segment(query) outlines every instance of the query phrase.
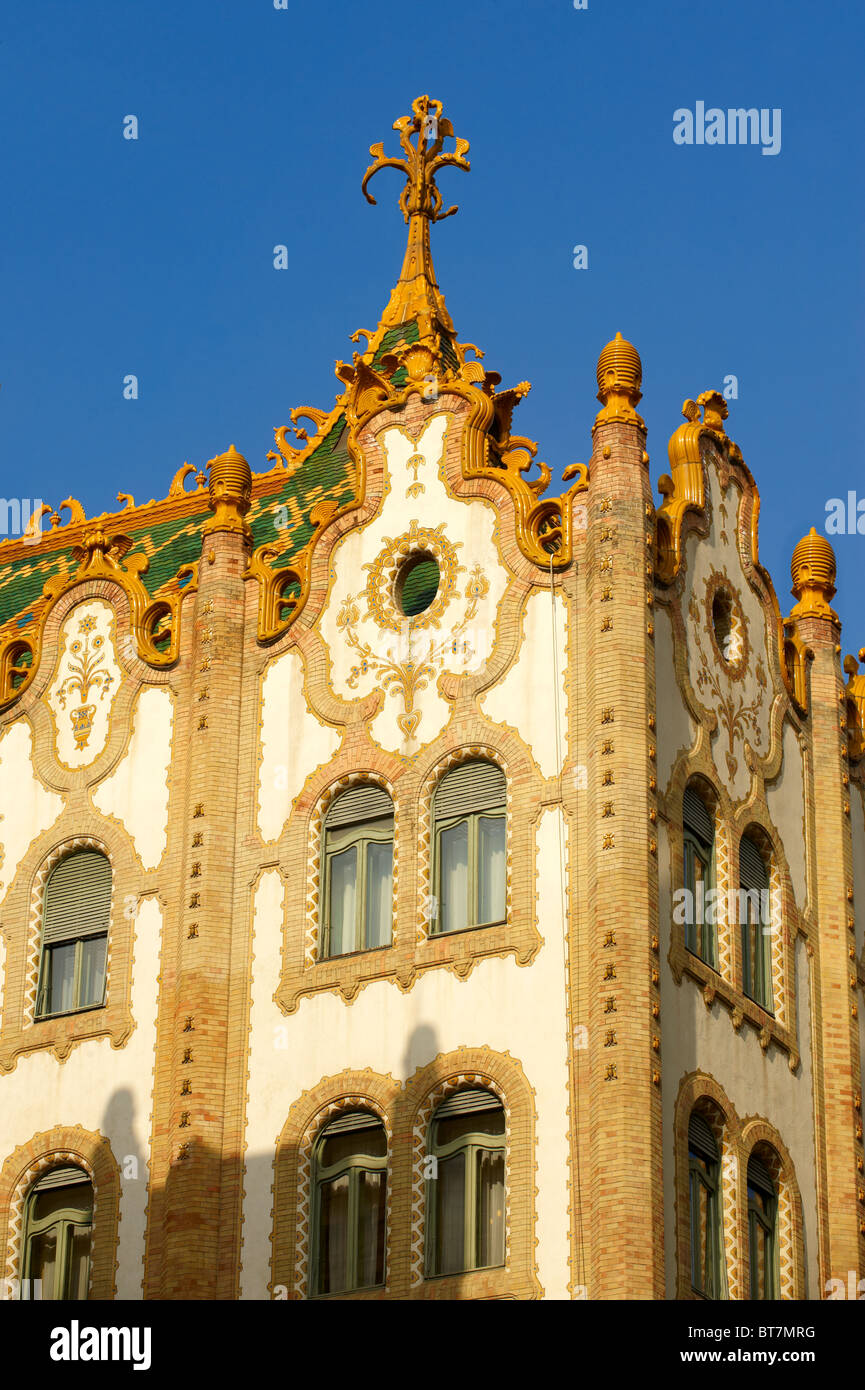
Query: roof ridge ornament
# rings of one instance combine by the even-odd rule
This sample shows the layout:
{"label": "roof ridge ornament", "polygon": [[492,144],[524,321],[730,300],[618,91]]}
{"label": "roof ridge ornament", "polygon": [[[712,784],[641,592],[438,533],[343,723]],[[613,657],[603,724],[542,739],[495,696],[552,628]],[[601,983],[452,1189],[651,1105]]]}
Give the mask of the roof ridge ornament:
{"label": "roof ridge ornament", "polygon": [[[443,220],[458,211],[456,204],[441,212],[443,199],[434,179],[438,170],[449,165],[469,171],[471,163],[464,157],[470,148],[470,142],[455,135],[451,121],[442,115],[442,102],[423,94],[412,102],[412,116],[402,116],[393,123],[393,129],[399,132],[400,143],[406,155],[405,159],[384,155],[382,141],[369,147],[373,162],[365,171],[361,190],[372,205],[377,201],[366,188],[372,177],[383,168],[391,167],[405,173],[407,182],[400,195],[399,204],[408,225],[412,216],[422,216],[433,222]],[[443,151],[444,138],[454,138],[456,147],[454,151]],[[412,144],[411,135],[417,135],[416,143]]]}
{"label": "roof ridge ornament", "polygon": [[[455,136],[451,121],[442,115],[442,103],[423,94],[412,101],[412,115],[399,117],[392,125],[398,133],[404,157],[385,155],[382,141],[370,146],[371,163],[363,176],[362,191],[369,203],[377,203],[368,189],[369,181],[382,169],[393,168],[405,175],[406,182],[398,199],[409,233],[401,274],[376,331],[368,341],[364,358],[372,364],[387,330],[413,321],[418,323],[420,337],[440,352],[435,330],[436,321],[450,337],[455,330],[435,278],[430,248],[430,225],[454,214],[458,209],[455,204],[443,210],[443,202],[435,177],[443,167],[456,167],[468,172],[471,164],[465,157],[470,147],[468,140]],[[451,151],[444,150],[444,139],[453,139],[456,147]]]}

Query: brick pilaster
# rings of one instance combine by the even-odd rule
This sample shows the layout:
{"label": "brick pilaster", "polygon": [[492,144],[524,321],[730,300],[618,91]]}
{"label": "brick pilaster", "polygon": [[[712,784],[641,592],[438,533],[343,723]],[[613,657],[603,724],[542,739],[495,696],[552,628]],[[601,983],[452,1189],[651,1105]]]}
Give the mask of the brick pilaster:
{"label": "brick pilaster", "polygon": [[162,1070],[169,1076],[162,1170],[153,1172],[152,1182],[159,1189],[159,1252],[152,1246],[148,1282],[149,1296],[171,1299],[236,1298],[240,1259],[241,1155],[233,1151],[233,1116],[225,1116],[228,1070],[232,1060],[231,1033],[232,904],[235,866],[240,725],[240,700],[244,642],[244,574],[250,554],[250,537],[242,515],[249,506],[250,473],[247,463],[232,450],[211,462],[210,493],[214,516],[204,529],[186,696],[187,733],[184,837],[176,911],[178,933],[175,966],[161,1024]]}
{"label": "brick pilaster", "polygon": [[645,451],[645,426],[634,408],[640,398],[641,365],[636,351],[619,337],[602,352],[597,371],[603,408],[595,424],[588,497],[588,529],[585,546],[587,809],[586,870],[588,877],[587,939],[590,1090],[593,1125],[591,1145],[591,1247],[595,1253],[588,1292],[590,1298],[663,1298],[662,1155],[658,997],[657,848],[654,818],[655,692],[653,629],[653,505]]}
{"label": "brick pilaster", "polygon": [[819,962],[817,974],[820,1009],[820,1033],[825,1129],[825,1189],[821,1202],[829,1266],[822,1271],[822,1289],[829,1278],[841,1278],[847,1286],[848,1272],[855,1271],[857,1280],[864,1274],[861,1226],[865,1218],[861,1094],[852,877],[852,847],[846,765],[844,686],[839,661],[839,626],[831,618],[811,616],[798,620],[797,634],[814,653],[810,676],[810,696],[816,905],[819,933]]}

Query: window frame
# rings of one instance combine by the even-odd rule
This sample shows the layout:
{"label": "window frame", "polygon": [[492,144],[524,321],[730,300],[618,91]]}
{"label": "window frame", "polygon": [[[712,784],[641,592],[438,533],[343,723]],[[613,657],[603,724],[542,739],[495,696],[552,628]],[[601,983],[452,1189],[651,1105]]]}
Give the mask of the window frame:
{"label": "window frame", "polygon": [[[355,1131],[348,1129],[344,1133],[362,1133],[364,1129],[379,1128],[385,1139],[385,1153],[380,1156],[356,1153],[325,1167],[321,1163],[321,1152],[328,1139],[334,1137],[332,1122],[324,1126],[316,1138],[313,1148],[311,1166],[312,1212],[312,1234],[309,1287],[311,1298],[341,1298],[354,1293],[362,1293],[386,1287],[388,1273],[388,1172],[389,1150],[386,1127],[380,1116],[361,1110],[358,1114],[364,1121],[368,1116],[377,1122],[374,1126],[362,1122]],[[349,1179],[346,1225],[346,1266],[352,1270],[354,1282],[340,1291],[321,1290],[321,1197],[323,1184],[334,1180],[346,1173]],[[373,1284],[357,1284],[359,1253],[359,1179],[363,1172],[383,1173],[384,1230],[382,1240],[382,1280]]]}
{"label": "window frame", "polygon": [[[108,855],[101,848],[74,848],[59,858],[46,878],[42,904],[36,998],[33,1021],[37,1023],[102,1009],[106,1006],[108,974],[108,957],[114,882],[114,868]],[[104,930],[81,925],[80,916],[86,917],[93,911],[92,903],[61,902],[64,910],[79,915],[72,925],[54,930],[51,939],[46,941],[46,920],[51,914],[52,883],[60,870],[72,860],[85,856],[103,861],[101,872],[107,873],[107,896],[104,903],[105,917]],[[53,1010],[47,1007],[51,991],[55,951],[74,946],[72,977],[72,1004],[69,1008]],[[86,942],[105,942],[101,973],[101,990],[97,1001],[80,1003]]]}
{"label": "window frame", "polygon": [[[429,1279],[453,1277],[485,1270],[504,1268],[507,1262],[507,1211],[504,1219],[502,1260],[494,1264],[483,1265],[477,1264],[479,1191],[475,1176],[477,1155],[482,1152],[503,1154],[504,1189],[507,1193],[507,1123],[503,1103],[496,1097],[498,1104],[487,1111],[466,1112],[480,1115],[497,1110],[503,1117],[503,1128],[500,1137],[479,1130],[470,1131],[443,1145],[438,1144],[436,1126],[440,1123],[436,1113],[432,1116],[430,1154],[436,1161],[436,1177],[429,1176],[426,1182],[425,1205],[426,1216],[425,1277]],[[461,1152],[465,1154],[463,1268],[444,1272],[437,1270],[438,1214],[434,1183],[438,1180],[437,1169],[439,1164]]]}
{"label": "window frame", "polygon": [[[507,807],[505,801],[502,805],[444,818],[434,817],[434,854],[435,860],[434,893],[438,909],[434,922],[433,935],[449,936],[460,932],[502,925],[507,922]],[[505,916],[485,922],[478,921],[480,902],[480,858],[479,853],[480,825],[481,819],[500,820],[505,823]],[[467,841],[466,902],[468,919],[465,926],[447,929],[443,927],[441,878],[442,866],[441,835],[445,832],[464,823],[468,826]]]}
{"label": "window frame", "polygon": [[[746,1185],[748,1205],[749,1296],[750,1301],[776,1301],[780,1300],[779,1253],[777,1224],[778,1214],[778,1196],[775,1190],[770,1197],[768,1193],[762,1192],[763,1196],[770,1202],[771,1222],[767,1219],[762,1209],[752,1200],[751,1191],[763,1191],[748,1179],[746,1174]],[[761,1226],[767,1236],[767,1255],[765,1266],[768,1277],[766,1283],[770,1290],[764,1299],[758,1299],[754,1294],[755,1276],[755,1235],[757,1226]]]}
{"label": "window frame", "polygon": [[[395,820],[392,814],[360,821],[328,830],[326,822],[323,833],[322,867],[323,875],[323,927],[320,960],[336,960],[352,955],[391,948],[393,944],[393,885]],[[368,846],[372,844],[391,844],[391,880],[390,939],[382,945],[366,945],[367,918]],[[356,848],[354,945],[349,949],[334,954],[331,950],[331,861],[352,847]]]}
{"label": "window frame", "polygon": [[[703,1152],[689,1137],[687,1141],[689,1177],[689,1209],[690,1285],[693,1294],[706,1301],[719,1301],[725,1298],[725,1263],[723,1257],[722,1195],[720,1158]],[[711,1279],[717,1287],[715,1291],[704,1288],[695,1282],[696,1260],[698,1250],[703,1251],[695,1239],[695,1231],[698,1208],[695,1202],[695,1183],[699,1183],[707,1191],[707,1242],[709,1249]],[[710,1164],[712,1173],[708,1174],[702,1164]]]}
{"label": "window frame", "polygon": [[[771,870],[756,842],[745,833],[740,840],[739,883],[740,895],[746,892],[747,916],[740,924],[742,961],[742,993],[764,1011],[775,1017],[772,944],[771,887]],[[742,845],[746,838],[760,857],[765,874],[766,900],[769,904],[769,919],[765,923],[762,919],[763,888],[759,889],[761,905],[756,924],[752,919],[753,903],[751,893],[758,890],[746,888],[742,881],[741,861]],[[752,932],[755,948],[752,953],[751,946]]]}
{"label": "window frame", "polygon": [[[714,838],[711,846],[707,846],[701,837],[687,827],[683,827],[683,886],[690,894],[695,907],[693,922],[685,921],[685,946],[688,951],[712,969],[717,971],[717,922],[708,923],[705,918],[705,899],[708,893],[715,890],[715,853]],[[696,922],[696,876],[693,871],[693,858],[698,858],[703,865],[705,886],[702,923]],[[700,927],[700,943],[705,947],[707,940],[709,947],[708,954],[698,949],[697,931]],[[716,909],[714,904],[712,908],[713,916]]]}
{"label": "window frame", "polygon": [[85,1173],[84,1180],[67,1184],[69,1192],[79,1188],[90,1195],[89,1213],[86,1222],[81,1219],[82,1205],[71,1204],[39,1220],[33,1219],[32,1210],[40,1194],[51,1189],[41,1185],[38,1178],[26,1196],[23,1249],[21,1295],[22,1300],[29,1301],[33,1255],[32,1239],[58,1226],[55,1286],[60,1278],[62,1292],[44,1301],[70,1301],[69,1284],[71,1273],[71,1244],[76,1227],[86,1226],[89,1238],[87,1257],[87,1297],[89,1297],[93,1255],[93,1213],[95,1206],[95,1189],[91,1178]]}
{"label": "window frame", "polygon": [[[33,1022],[47,1021],[65,1016],[93,1011],[105,1007],[107,988],[108,938],[109,932],[70,938],[41,946],[36,1008]],[[86,1004],[76,1003],[67,1009],[49,1010],[43,1006],[47,999],[52,986],[51,979],[54,952],[72,944],[75,948],[73,971],[73,997],[77,1000],[80,996],[85,942],[105,941],[105,957],[102,968],[102,990],[100,999],[96,1002]]]}

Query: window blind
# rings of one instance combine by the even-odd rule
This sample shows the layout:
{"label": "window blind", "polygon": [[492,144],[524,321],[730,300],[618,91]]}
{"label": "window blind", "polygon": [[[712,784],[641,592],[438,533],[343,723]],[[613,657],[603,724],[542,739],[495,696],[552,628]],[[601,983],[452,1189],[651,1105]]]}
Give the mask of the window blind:
{"label": "window blind", "polygon": [[35,1182],[30,1190],[33,1192],[81,1184],[90,1184],[90,1179],[87,1173],[76,1167],[66,1166],[51,1168]]}
{"label": "window blind", "polygon": [[435,793],[434,812],[435,819],[446,819],[456,815],[466,815],[487,810],[503,810],[506,803],[506,781],[504,773],[497,765],[487,761],[475,760],[462,763],[444,776]]}
{"label": "window blind", "polygon": [[330,1137],[337,1134],[372,1128],[383,1128],[382,1123],[379,1117],[367,1112],[354,1111],[338,1117],[326,1125],[322,1133],[322,1137]]}
{"label": "window blind", "polygon": [[335,799],[326,815],[326,829],[332,829],[386,816],[393,816],[393,804],[389,795],[384,789],[372,783],[360,783],[349,788]]}
{"label": "window blind", "polygon": [[86,850],[67,855],[53,870],[46,885],[43,914],[43,946],[108,933],[111,890],[111,867],[107,858],[99,852]]}
{"label": "window blind", "polygon": [[704,1117],[696,1112],[692,1112],[689,1121],[688,1137],[689,1145],[695,1148],[706,1158],[717,1161],[718,1157],[718,1151],[717,1142],[710,1126]]}
{"label": "window blind", "polygon": [[749,1185],[769,1196],[775,1197],[775,1187],[768,1169],[760,1158],[753,1154],[748,1159],[747,1172],[747,1181]]}
{"label": "window blind", "polygon": [[755,843],[747,836],[743,836],[740,842],[739,853],[740,879],[741,886],[747,891],[758,891],[766,890],[769,885],[767,868],[764,860]]}
{"label": "window blind", "polygon": [[491,1110],[502,1110],[502,1105],[498,1097],[487,1091],[475,1089],[458,1091],[442,1103],[436,1110],[434,1119],[439,1120],[461,1115]]}
{"label": "window blind", "polygon": [[714,838],[712,819],[702,798],[690,786],[685,789],[683,804],[683,827],[702,841],[704,845],[711,846]]}

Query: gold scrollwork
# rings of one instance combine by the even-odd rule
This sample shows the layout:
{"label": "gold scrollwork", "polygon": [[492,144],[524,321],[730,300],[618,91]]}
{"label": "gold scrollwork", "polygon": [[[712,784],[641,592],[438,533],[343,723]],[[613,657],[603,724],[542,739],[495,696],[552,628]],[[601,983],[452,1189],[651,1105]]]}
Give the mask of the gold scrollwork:
{"label": "gold scrollwork", "polygon": [[[179,607],[182,594],[197,585],[197,565],[182,566],[176,577],[152,600],[139,577],[148,569],[148,558],[142,554],[135,554],[121,564],[133,542],[125,535],[110,535],[97,528],[85,534],[81,544],[74,547],[71,554],[80,564],[75,574],[51,576],[43,585],[43,594],[50,602],[41,617],[39,630],[32,640],[11,634],[0,646],[0,708],[5,708],[21,695],[32,682],[39,665],[45,616],[59,598],[84,580],[104,578],[115,582],[125,591],[130,604],[131,626],[139,656],[150,665],[161,668],[169,666],[176,660],[179,648]],[[181,580],[188,576],[190,582],[181,590]]]}
{"label": "gold scrollwork", "polygon": [[847,727],[848,751],[852,762],[865,756],[865,673],[859,672],[859,662],[865,662],[865,647],[858,652],[858,660],[849,654],[844,661],[844,670],[848,677],[846,689]]}
{"label": "gold scrollwork", "polygon": [[657,574],[662,583],[671,583],[678,573],[683,560],[682,529],[687,511],[703,512],[705,508],[704,478],[700,441],[703,436],[709,436],[722,446],[732,461],[742,463],[741,450],[727,435],[724,426],[728,413],[728,407],[721,393],[711,390],[702,393],[695,401],[687,399],[681,410],[686,422],[674,432],[667,446],[672,475],[662,475],[657,486],[665,499],[657,511]]}

